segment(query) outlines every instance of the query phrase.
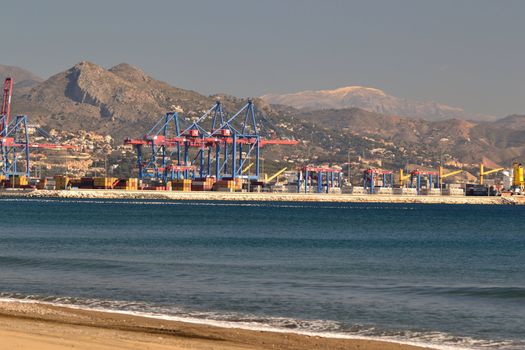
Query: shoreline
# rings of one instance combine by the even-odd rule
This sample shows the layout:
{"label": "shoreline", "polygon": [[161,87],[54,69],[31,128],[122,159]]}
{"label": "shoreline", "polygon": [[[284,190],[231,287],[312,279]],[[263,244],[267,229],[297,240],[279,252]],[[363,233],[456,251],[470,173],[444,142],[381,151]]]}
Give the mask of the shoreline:
{"label": "shoreline", "polygon": [[243,201],[266,202],[316,202],[349,203],[394,203],[417,204],[461,204],[484,205],[525,205],[525,196],[499,197],[453,196],[395,195],[386,195],[372,194],[364,195],[342,194],[278,193],[214,192],[210,191],[202,192],[154,191],[96,190],[83,190],[0,190],[0,198],[29,198],[94,199],[134,199],[178,201]]}
{"label": "shoreline", "polygon": [[23,350],[36,349],[64,349],[72,347],[83,349],[103,350],[110,349],[201,349],[242,350],[282,349],[292,350],[301,349],[324,350],[332,349],[387,350],[410,350],[437,349],[424,345],[414,345],[395,341],[370,339],[355,337],[341,338],[284,331],[255,330],[198,323],[169,320],[120,312],[93,310],[45,303],[10,300],[0,302],[0,344]]}

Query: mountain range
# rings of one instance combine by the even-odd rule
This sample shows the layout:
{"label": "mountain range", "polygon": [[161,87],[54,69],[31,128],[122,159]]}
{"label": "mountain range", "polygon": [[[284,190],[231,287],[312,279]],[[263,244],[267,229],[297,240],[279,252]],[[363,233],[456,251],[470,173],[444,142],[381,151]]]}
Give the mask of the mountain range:
{"label": "mountain range", "polygon": [[[311,109],[316,105],[301,105],[297,108],[280,104],[268,104],[276,101],[266,96],[254,100],[263,135],[303,140],[297,147],[272,147],[264,152],[266,159],[279,160],[297,164],[310,163],[343,163],[351,159],[379,159],[385,167],[396,167],[408,163],[435,166],[439,160],[456,160],[461,163],[472,164],[482,161],[492,165],[500,164],[505,165],[516,159],[525,159],[525,115],[513,115],[494,121],[477,121],[450,108],[441,108],[439,119],[434,115],[422,115],[418,118],[405,114],[371,111],[357,107]],[[83,130],[112,135],[117,146],[127,137],[142,137],[164,113],[180,106],[188,118],[196,118],[213,105],[217,98],[221,99],[225,110],[232,114],[246,103],[246,99],[227,95],[203,95],[197,92],[172,86],[149,76],[137,67],[123,63],[107,69],[90,62],[81,62],[40,82],[35,75],[30,75],[32,83],[14,87],[12,113],[27,114],[33,123],[40,123],[45,129]],[[449,111],[456,118],[444,120],[444,111]],[[368,94],[368,88],[346,90]],[[368,97],[382,94],[373,90]]]}
{"label": "mountain range", "polygon": [[423,102],[392,96],[379,89],[369,87],[357,86],[349,86],[331,90],[305,91],[286,94],[268,94],[260,97],[270,104],[277,104],[289,106],[302,110],[322,110],[331,109],[360,108],[372,112],[389,115],[403,116],[413,118],[424,119],[433,121],[451,119],[482,120],[488,121],[498,119],[493,116],[471,113],[469,113],[460,108],[445,105],[434,102]]}

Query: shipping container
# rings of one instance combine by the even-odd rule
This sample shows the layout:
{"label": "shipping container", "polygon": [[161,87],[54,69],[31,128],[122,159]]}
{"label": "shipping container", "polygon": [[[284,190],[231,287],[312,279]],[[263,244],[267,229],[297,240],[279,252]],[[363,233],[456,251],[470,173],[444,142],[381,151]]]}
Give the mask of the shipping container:
{"label": "shipping container", "polygon": [[94,179],[94,183],[93,188],[98,189],[112,189],[116,186],[118,182],[118,178],[110,177],[95,177]]}
{"label": "shipping container", "polygon": [[54,178],[55,182],[55,189],[58,190],[64,190],[69,188],[70,186],[70,180],[68,176],[58,175],[57,174]]}
{"label": "shipping container", "polygon": [[129,190],[138,190],[139,186],[139,182],[137,178],[128,178],[126,179],[120,179],[115,187],[116,189]]}

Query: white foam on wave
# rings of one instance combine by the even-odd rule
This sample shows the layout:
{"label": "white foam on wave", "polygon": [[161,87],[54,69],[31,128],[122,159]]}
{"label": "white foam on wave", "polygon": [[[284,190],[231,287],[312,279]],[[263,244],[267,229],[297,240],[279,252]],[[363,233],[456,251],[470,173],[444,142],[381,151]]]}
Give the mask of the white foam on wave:
{"label": "white foam on wave", "polygon": [[[462,345],[452,344],[441,344],[452,338],[458,339],[444,332],[404,332],[414,339],[405,339],[400,336],[376,336],[357,334],[350,334],[342,332],[332,331],[321,331],[298,329],[288,329],[256,322],[218,320],[207,318],[201,318],[189,316],[177,316],[151,312],[122,310],[93,306],[78,305],[53,301],[44,301],[32,299],[23,299],[4,297],[0,297],[0,302],[7,302],[50,305],[80,310],[94,311],[150,318],[154,319],[187,323],[231,329],[239,329],[257,331],[262,331],[289,334],[296,334],[314,337],[355,340],[369,340],[416,346],[424,348],[439,350],[467,350],[488,349],[493,348],[504,349],[505,346],[509,346],[513,349],[512,342],[500,341],[487,342],[467,337],[462,338]],[[319,321],[309,321],[310,328],[316,328],[316,324],[321,329],[325,328],[328,321],[317,320]],[[295,321],[287,318],[272,318],[272,321],[282,320],[283,322],[288,324]]]}

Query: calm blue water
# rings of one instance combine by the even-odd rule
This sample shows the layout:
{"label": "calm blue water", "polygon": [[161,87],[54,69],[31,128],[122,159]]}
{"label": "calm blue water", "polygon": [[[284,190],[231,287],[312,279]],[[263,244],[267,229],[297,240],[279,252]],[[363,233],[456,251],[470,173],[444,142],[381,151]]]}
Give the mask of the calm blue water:
{"label": "calm blue water", "polygon": [[92,307],[211,320],[232,321],[249,327],[270,326],[290,330],[379,337],[469,348],[525,349],[525,233],[522,219],[525,208],[509,206],[466,206],[386,204],[329,204],[184,202],[20,200],[2,199],[0,203],[0,298],[30,299]]}

